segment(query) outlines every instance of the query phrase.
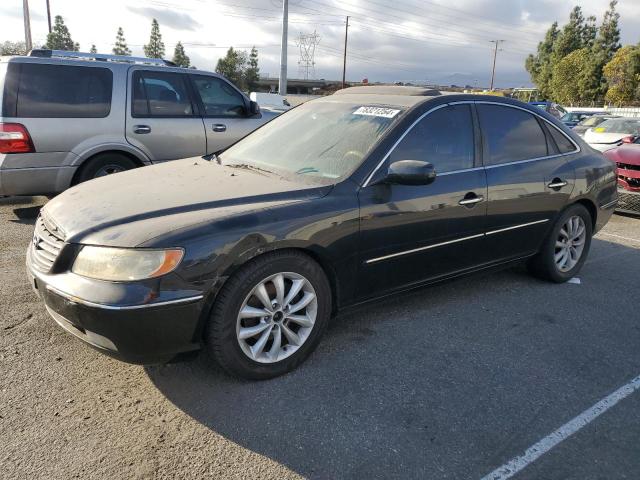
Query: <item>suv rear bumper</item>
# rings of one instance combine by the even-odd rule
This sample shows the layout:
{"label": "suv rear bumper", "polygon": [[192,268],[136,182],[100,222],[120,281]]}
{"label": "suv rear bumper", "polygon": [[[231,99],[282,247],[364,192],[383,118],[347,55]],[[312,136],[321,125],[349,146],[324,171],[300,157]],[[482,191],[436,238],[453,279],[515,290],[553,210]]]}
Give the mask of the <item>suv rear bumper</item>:
{"label": "suv rear bumper", "polygon": [[[181,354],[200,349],[199,333],[200,316],[205,302],[202,294],[194,295],[193,291],[185,292],[185,296],[162,302],[120,305],[116,304],[100,304],[81,299],[70,292],[64,292],[51,285],[47,275],[30,268],[31,261],[31,247],[27,252],[27,274],[34,289],[44,302],[48,312],[60,327],[99,351],[122,361],[138,364],[153,364],[166,363]],[[100,288],[99,281],[95,281],[96,288]],[[132,290],[137,290],[133,284]]]}
{"label": "suv rear bumper", "polygon": [[55,167],[21,168],[4,169],[0,164],[0,196],[23,195],[40,195],[61,192],[70,186],[77,167],[73,166]]}

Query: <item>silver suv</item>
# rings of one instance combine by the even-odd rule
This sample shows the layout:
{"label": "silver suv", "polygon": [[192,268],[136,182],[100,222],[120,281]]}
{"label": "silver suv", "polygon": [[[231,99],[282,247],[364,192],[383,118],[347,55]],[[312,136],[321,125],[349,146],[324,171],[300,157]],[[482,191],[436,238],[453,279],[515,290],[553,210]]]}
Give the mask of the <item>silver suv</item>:
{"label": "silver suv", "polygon": [[165,60],[45,50],[35,50],[28,56],[0,58],[0,196],[47,194],[58,193],[75,184],[100,176],[154,163],[213,153],[224,149],[275,116],[276,112],[260,111],[259,107],[225,78],[214,73],[176,67]]}

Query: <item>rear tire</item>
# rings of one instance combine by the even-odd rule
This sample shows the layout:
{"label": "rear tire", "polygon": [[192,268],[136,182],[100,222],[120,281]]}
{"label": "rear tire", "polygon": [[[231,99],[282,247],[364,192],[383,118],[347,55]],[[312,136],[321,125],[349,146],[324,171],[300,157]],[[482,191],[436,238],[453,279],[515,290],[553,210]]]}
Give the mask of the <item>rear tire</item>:
{"label": "rear tire", "polygon": [[332,307],[331,288],[322,268],[312,258],[301,252],[288,250],[266,254],[248,263],[228,279],[218,295],[205,331],[204,347],[208,354],[229,374],[247,379],[259,380],[272,378],[287,373],[301,364],[317,346],[329,322]]}
{"label": "rear tire", "polygon": [[83,164],[75,180],[74,184],[81,183],[93,179],[138,167],[136,163],[126,156],[118,153],[106,153],[100,154],[90,159]]}
{"label": "rear tire", "polygon": [[530,273],[539,278],[556,283],[563,283],[577,275],[586,260],[590,247],[592,235],[592,219],[590,214],[584,206],[579,204],[574,204],[561,213],[544,242],[539,252],[526,263]]}

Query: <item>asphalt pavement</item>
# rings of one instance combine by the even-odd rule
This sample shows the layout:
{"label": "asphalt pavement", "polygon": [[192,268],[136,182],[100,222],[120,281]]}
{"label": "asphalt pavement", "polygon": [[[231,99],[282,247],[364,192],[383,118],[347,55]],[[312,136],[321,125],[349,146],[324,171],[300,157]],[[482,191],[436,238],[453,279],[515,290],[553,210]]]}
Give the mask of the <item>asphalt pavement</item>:
{"label": "asphalt pavement", "polygon": [[[24,272],[24,257],[38,209],[46,199],[0,199],[0,477],[9,479],[124,478],[363,478],[480,479],[523,454],[526,450],[640,375],[640,218],[616,215],[597,237],[577,283],[555,285],[531,278],[523,268],[468,277],[382,301],[334,319],[318,350],[295,372],[270,381],[248,382],[229,378],[201,355],[191,362],[152,367],[126,365],[95,352],[57,327],[28,285]],[[513,479],[640,479],[640,390],[634,390],[525,467]]]}

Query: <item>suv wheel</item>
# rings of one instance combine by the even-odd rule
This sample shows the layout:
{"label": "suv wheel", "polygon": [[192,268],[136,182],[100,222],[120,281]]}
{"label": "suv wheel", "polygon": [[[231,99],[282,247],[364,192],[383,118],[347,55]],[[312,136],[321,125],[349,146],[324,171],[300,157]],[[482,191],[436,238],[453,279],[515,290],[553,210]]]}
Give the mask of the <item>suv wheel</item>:
{"label": "suv wheel", "polygon": [[580,270],[586,260],[590,247],[592,235],[592,219],[586,208],[579,204],[575,204],[564,211],[559,217],[550,233],[545,240],[539,253],[528,261],[529,270],[535,275],[543,279],[559,283],[565,282],[575,276]]}
{"label": "suv wheel", "polygon": [[226,281],[217,298],[205,334],[205,349],[228,373],[248,379],[266,379],[281,375],[294,369],[315,349],[328,323],[331,310],[331,290],[325,274],[319,265],[304,253],[287,251],[267,254],[248,264]]}
{"label": "suv wheel", "polygon": [[75,184],[84,182],[96,178],[131,169],[137,167],[136,163],[129,158],[121,154],[115,153],[107,153],[98,155],[92,158],[85,163],[78,174]]}

